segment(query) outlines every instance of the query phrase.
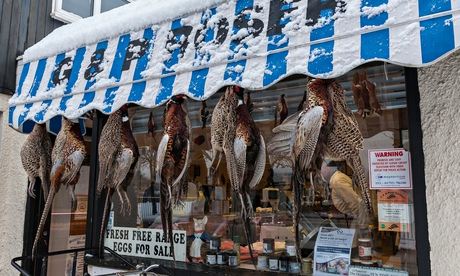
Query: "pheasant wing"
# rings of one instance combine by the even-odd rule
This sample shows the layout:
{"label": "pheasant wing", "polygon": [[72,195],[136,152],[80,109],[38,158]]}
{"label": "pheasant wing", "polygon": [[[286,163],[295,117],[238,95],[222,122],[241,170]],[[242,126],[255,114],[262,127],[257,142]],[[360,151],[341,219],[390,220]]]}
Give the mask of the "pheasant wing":
{"label": "pheasant wing", "polygon": [[164,160],[166,154],[168,141],[169,140],[169,136],[166,132],[163,136],[161,141],[160,142],[157,153],[156,168],[156,183],[161,183],[161,176]]}
{"label": "pheasant wing", "polygon": [[265,170],[266,156],[266,150],[265,143],[264,139],[262,135],[260,135],[260,142],[258,154],[255,163],[253,176],[249,185],[250,188],[252,189],[257,186],[261,179],[263,175]]}
{"label": "pheasant wing", "polygon": [[306,111],[302,112],[298,120],[295,138],[295,141],[293,147],[293,152],[296,162],[300,167],[300,169],[304,171],[308,169],[317,143],[321,127],[322,118],[324,109],[320,106],[316,106]]}
{"label": "pheasant wing", "polygon": [[86,153],[81,150],[77,150],[70,154],[64,161],[64,163],[66,167],[66,170],[65,170],[62,178],[64,185],[68,185],[74,181],[78,174],[85,158],[85,154]]}
{"label": "pheasant wing", "polygon": [[132,150],[128,148],[123,148],[117,155],[114,168],[113,179],[114,187],[116,187],[124,181],[129,171],[134,160],[134,154]]}
{"label": "pheasant wing", "polygon": [[246,164],[246,156],[247,146],[243,138],[241,137],[236,137],[234,141],[234,149],[236,161],[237,174],[239,182],[240,188],[242,184],[244,179],[244,175]]}

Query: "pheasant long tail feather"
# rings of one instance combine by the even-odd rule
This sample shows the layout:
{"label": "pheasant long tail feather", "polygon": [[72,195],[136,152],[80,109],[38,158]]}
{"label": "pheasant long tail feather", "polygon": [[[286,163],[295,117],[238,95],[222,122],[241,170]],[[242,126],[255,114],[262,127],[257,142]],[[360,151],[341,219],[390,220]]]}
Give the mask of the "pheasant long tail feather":
{"label": "pheasant long tail feather", "polygon": [[54,185],[53,184],[50,188],[48,195],[40,221],[34,241],[32,251],[32,257],[34,260],[38,242],[42,234],[48,215],[49,214],[56,190]]}
{"label": "pheasant long tail feather", "polygon": [[108,216],[110,212],[111,197],[113,193],[113,189],[109,188],[108,187],[107,192],[103,213],[103,215],[101,225],[99,240],[99,248],[101,255],[104,251],[103,249],[104,241],[104,234],[106,230],[108,221]]}
{"label": "pheasant long tail feather", "polygon": [[266,161],[266,150],[265,143],[264,139],[262,135],[260,135],[260,142],[258,154],[256,160],[254,169],[254,173],[250,183],[249,186],[252,189],[257,186],[260,181],[261,180],[264,173]]}
{"label": "pheasant long tail feather", "polygon": [[364,170],[364,169],[360,160],[359,156],[354,156],[356,157],[353,157],[351,161],[352,161],[353,170],[357,177],[359,187],[360,187],[361,191],[361,195],[367,208],[368,213],[372,215],[373,213],[373,209],[370,194],[369,187],[366,181]]}
{"label": "pheasant long tail feather", "polygon": [[296,252],[298,260],[300,260],[301,256],[300,251],[300,242],[299,223],[301,204],[301,187],[302,183],[300,183],[299,175],[298,171],[295,171],[292,179],[293,193],[293,225],[295,234],[295,238]]}
{"label": "pheasant long tail feather", "polygon": [[245,233],[247,244],[252,262],[255,268],[256,268],[256,266],[253,254],[252,243],[252,239],[250,233],[250,227],[251,223],[250,222],[250,218],[248,214],[247,204],[244,199],[245,198],[241,192],[240,191],[239,195],[241,202],[241,208],[242,208],[241,212],[241,216],[243,224],[243,228]]}
{"label": "pheasant long tail feather", "polygon": [[175,262],[174,247],[173,241],[172,218],[172,206],[171,191],[168,186],[167,182],[162,181],[160,185],[160,204],[161,212],[160,210],[163,233],[164,237],[168,239],[170,243],[171,248],[170,249]]}

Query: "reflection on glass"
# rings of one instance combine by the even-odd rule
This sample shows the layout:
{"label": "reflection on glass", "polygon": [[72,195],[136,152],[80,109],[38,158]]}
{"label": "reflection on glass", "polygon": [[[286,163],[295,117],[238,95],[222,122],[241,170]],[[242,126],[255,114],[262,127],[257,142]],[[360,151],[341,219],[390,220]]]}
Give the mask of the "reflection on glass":
{"label": "reflection on glass", "polygon": [[73,13],[82,17],[87,17],[91,16],[92,12],[92,0],[62,0],[62,9],[69,12]]}
{"label": "reflection on glass", "polygon": [[126,4],[130,2],[126,0],[101,0],[101,12],[105,12],[107,11],[115,8]]}
{"label": "reflection on glass", "polygon": [[[407,270],[412,276],[417,274],[413,213],[413,197],[411,189],[407,191],[408,217],[409,229],[405,232],[379,230],[378,216],[365,226],[358,224],[355,218],[360,215],[360,192],[356,186],[352,169],[342,160],[331,160],[326,157],[323,166],[324,189],[328,189],[328,193],[308,190],[310,184],[307,176],[302,191],[302,203],[300,223],[301,251],[303,257],[309,256],[313,252],[317,232],[320,226],[332,226],[356,229],[356,237],[353,244],[351,264],[365,265],[369,263],[383,267]],[[207,168],[211,160],[210,123],[213,110],[224,91],[219,91],[204,103],[188,99],[186,103],[192,126],[192,163],[189,169],[181,205],[173,209],[173,229],[185,230],[189,238],[196,236],[193,219],[203,219],[206,215],[205,237],[221,237],[221,250],[232,250],[234,240],[238,240],[241,248],[241,267],[254,268],[250,264],[247,243],[240,217],[240,203],[231,190],[224,159],[220,164],[213,182],[209,183],[207,177]],[[345,91],[345,102],[353,112],[364,139],[363,148],[360,154],[361,161],[368,175],[368,150],[398,148],[407,143],[408,137],[404,131],[408,126],[404,72],[402,67],[387,64],[385,73],[384,66],[375,64],[350,72],[337,80]],[[117,196],[113,196],[114,210],[113,226],[154,228],[162,229],[159,211],[160,186],[155,181],[155,165],[157,150],[163,134],[163,118],[164,106],[153,109],[131,106],[129,112],[133,132],[140,151],[140,156],[134,177],[127,191],[134,207],[130,216],[122,216],[119,211],[119,201]],[[255,251],[263,252],[263,239],[275,239],[274,250],[279,253],[293,244],[294,236],[292,229],[292,208],[293,196],[291,184],[292,169],[285,166],[271,166],[267,157],[264,175],[260,183],[250,194],[255,214],[251,222],[251,237]],[[302,103],[305,96],[306,77],[299,76],[286,79],[262,91],[249,91],[252,104],[251,115],[265,141],[270,141],[275,123],[276,105],[284,93],[288,116],[305,107]],[[364,238],[364,244],[371,248],[372,259],[365,262],[359,261],[358,238]],[[357,102],[358,92],[355,87],[358,82],[372,91],[370,97],[362,96],[363,102]],[[377,190],[373,190],[371,195],[377,211]],[[210,245],[204,242],[203,257]],[[366,238],[371,238],[370,246]],[[191,239],[187,246],[193,244]],[[330,198],[322,197],[329,194]]]}

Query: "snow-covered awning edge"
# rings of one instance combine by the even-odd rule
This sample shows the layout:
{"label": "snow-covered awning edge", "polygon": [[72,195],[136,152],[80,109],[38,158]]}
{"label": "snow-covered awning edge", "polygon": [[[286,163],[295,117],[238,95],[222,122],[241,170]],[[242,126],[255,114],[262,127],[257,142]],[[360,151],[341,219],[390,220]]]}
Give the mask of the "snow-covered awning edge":
{"label": "snow-covered awning edge", "polygon": [[23,61],[25,63],[66,52],[86,45],[90,45],[100,41],[113,38],[123,34],[138,31],[148,27],[206,10],[206,9],[217,6],[227,1],[225,0],[170,0],[166,1],[162,0],[138,0],[125,5],[100,14],[95,15],[60,27],[56,29],[24,52]]}
{"label": "snow-covered awning edge", "polygon": [[[136,102],[132,101],[120,102],[114,102],[109,112],[103,102],[93,102],[70,113],[66,110],[47,110],[46,114],[41,120],[37,120],[34,116],[26,116],[22,123],[17,124],[18,120],[9,120],[10,127],[22,133],[28,133],[32,130],[33,124],[37,123],[41,124],[50,122],[53,118],[63,116],[69,119],[86,119],[85,113],[96,110],[108,116],[126,104],[134,104],[141,107],[151,109],[163,106],[173,95],[171,95],[155,105],[155,101],[146,101]],[[213,96],[223,87],[237,85],[254,92],[266,89],[282,80],[290,77],[294,75],[302,75],[306,77],[330,79],[339,77],[346,73],[366,64],[374,62],[383,62],[405,67],[419,68],[426,67],[446,58],[459,49],[457,48],[448,52],[429,63],[417,65],[400,63],[384,59],[362,60],[358,63],[350,64],[342,70],[343,74],[339,75],[315,75],[299,71],[293,71],[288,74],[284,75],[265,86],[251,85],[246,85],[243,83],[238,83],[233,81],[223,82],[221,86],[218,86],[209,91],[202,97],[197,97],[192,93],[188,91],[181,93],[175,93],[174,95],[180,94],[185,95],[191,100],[201,101],[206,100]],[[119,88],[121,93],[125,90],[129,90],[132,83],[121,84],[123,85],[108,86],[95,91],[95,93],[104,93],[111,88]],[[16,105],[10,105],[10,112],[16,108],[23,109],[25,104],[31,104],[48,100],[56,100],[56,98],[51,98],[38,101],[28,101],[24,103]],[[22,125],[29,125],[25,130]],[[57,99],[62,99],[59,96]]]}

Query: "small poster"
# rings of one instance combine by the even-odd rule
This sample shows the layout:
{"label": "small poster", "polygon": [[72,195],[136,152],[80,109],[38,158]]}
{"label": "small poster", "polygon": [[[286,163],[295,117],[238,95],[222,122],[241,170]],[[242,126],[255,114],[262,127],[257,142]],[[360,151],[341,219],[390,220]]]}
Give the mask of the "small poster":
{"label": "small poster", "polygon": [[386,150],[369,150],[368,154],[369,168],[369,173],[370,189],[412,189],[410,154],[403,149],[388,149]]}
{"label": "small poster", "polygon": [[388,269],[372,267],[354,266],[350,266],[349,272],[349,276],[409,276],[408,272],[400,270],[392,269]]}
{"label": "small poster", "polygon": [[380,190],[377,192],[378,204],[378,209],[379,231],[406,232],[410,232],[411,218],[411,209],[413,207],[409,204],[408,195],[408,191],[404,190]]}
{"label": "small poster", "polygon": [[315,244],[314,255],[314,275],[348,275],[348,269],[350,264],[351,248],[355,232],[355,229],[325,227],[321,227],[318,233],[318,236]]}
{"label": "small poster", "polygon": [[[83,276],[84,266],[84,252],[79,252],[77,255],[76,265],[75,270],[76,268],[75,274],[73,274],[74,256],[73,254],[67,254],[66,257],[65,276],[75,275],[78,276]],[[72,249],[83,248],[85,247],[85,235],[70,235],[68,241],[68,249]]]}
{"label": "small poster", "polygon": [[[163,229],[150,229],[122,227],[113,227],[107,230],[104,245],[112,249],[119,254],[123,255],[150,258],[170,260],[173,260],[171,248],[169,240],[163,234]],[[176,261],[186,261],[186,231],[178,230],[173,230],[174,254]]]}

